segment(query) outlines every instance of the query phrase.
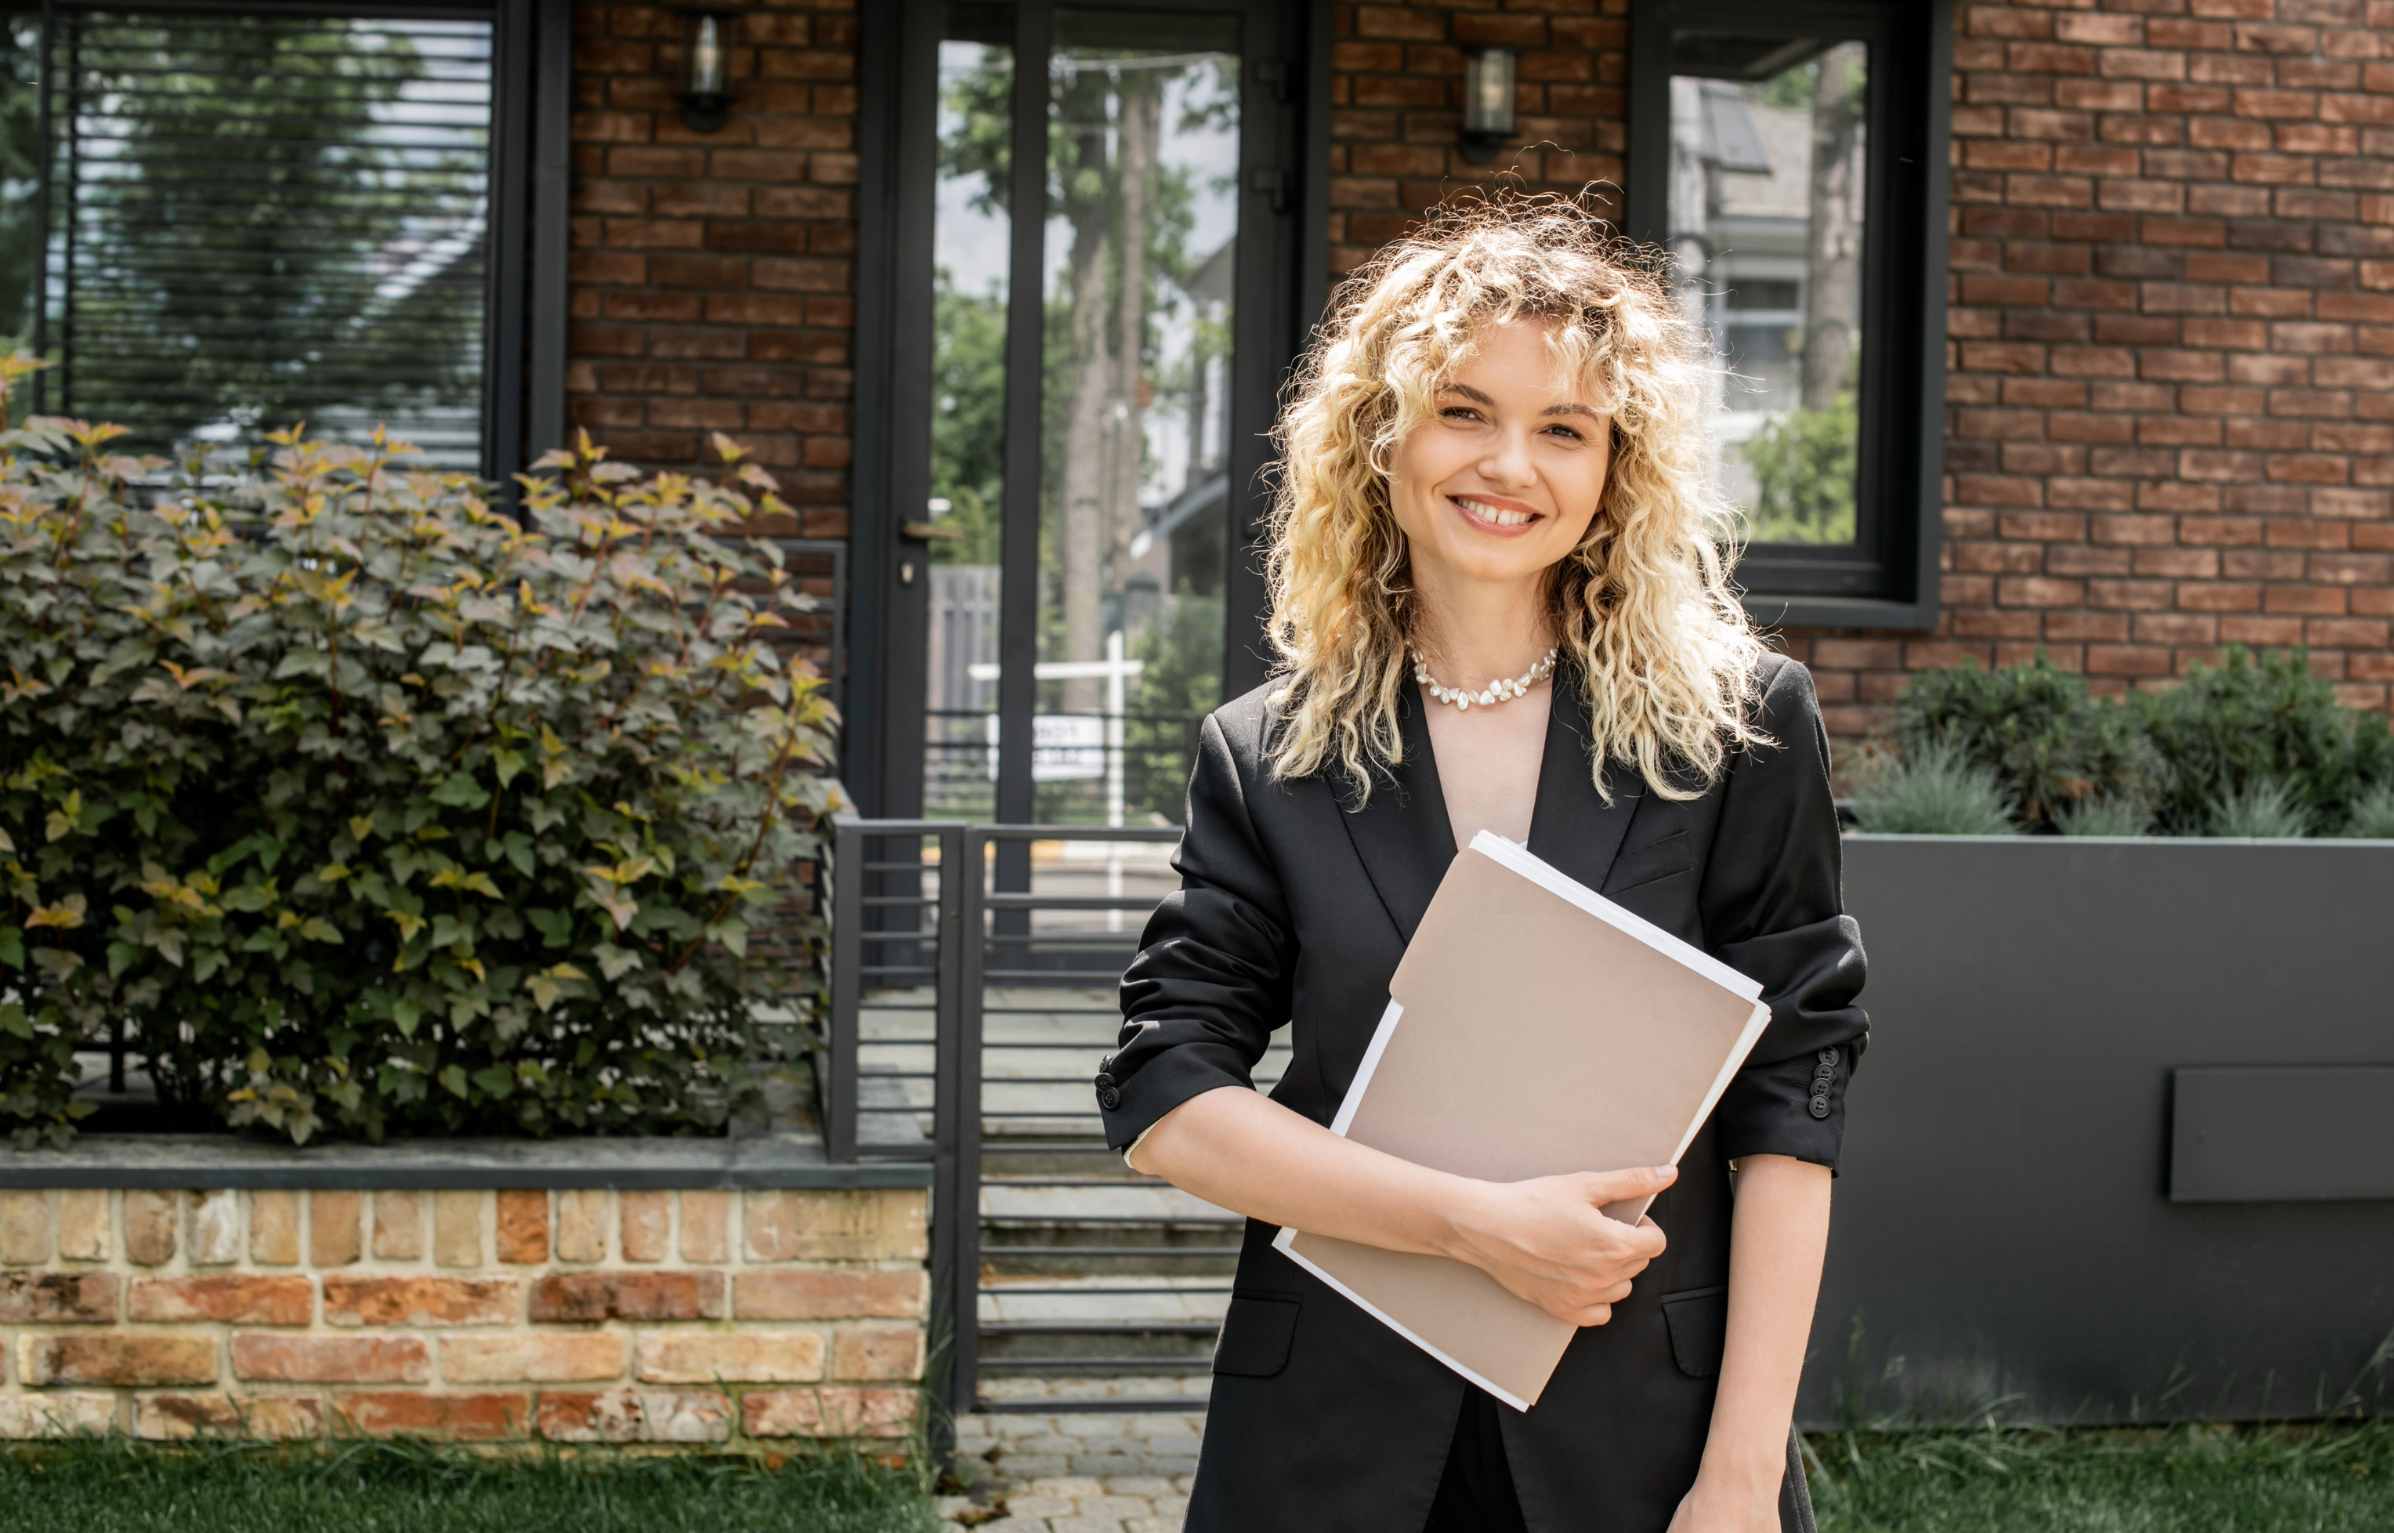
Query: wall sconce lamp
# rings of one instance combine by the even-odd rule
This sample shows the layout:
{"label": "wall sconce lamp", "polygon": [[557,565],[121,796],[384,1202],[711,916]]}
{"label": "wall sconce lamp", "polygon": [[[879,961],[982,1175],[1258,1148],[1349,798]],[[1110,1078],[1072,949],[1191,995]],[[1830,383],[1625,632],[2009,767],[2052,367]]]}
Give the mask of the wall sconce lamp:
{"label": "wall sconce lamp", "polygon": [[1465,157],[1479,163],[1493,159],[1498,150],[1516,135],[1515,92],[1515,52],[1505,47],[1484,47],[1466,53],[1460,147]]}
{"label": "wall sconce lamp", "polygon": [[729,59],[739,13],[725,10],[684,7],[680,13],[683,18],[683,80],[680,98],[684,123],[695,132],[710,133],[719,130],[727,119],[733,98],[729,83]]}

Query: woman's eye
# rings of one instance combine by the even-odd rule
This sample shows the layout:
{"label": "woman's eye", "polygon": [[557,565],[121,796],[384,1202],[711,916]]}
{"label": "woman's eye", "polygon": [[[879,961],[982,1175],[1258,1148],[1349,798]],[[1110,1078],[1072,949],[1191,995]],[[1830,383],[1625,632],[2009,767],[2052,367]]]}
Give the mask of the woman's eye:
{"label": "woman's eye", "polygon": [[1575,428],[1564,425],[1557,425],[1550,429],[1561,433],[1570,440],[1575,442],[1584,440],[1582,434]]}
{"label": "woman's eye", "polygon": [[1468,406],[1456,405],[1445,406],[1441,411],[1442,416],[1449,418],[1476,419],[1479,412]]}

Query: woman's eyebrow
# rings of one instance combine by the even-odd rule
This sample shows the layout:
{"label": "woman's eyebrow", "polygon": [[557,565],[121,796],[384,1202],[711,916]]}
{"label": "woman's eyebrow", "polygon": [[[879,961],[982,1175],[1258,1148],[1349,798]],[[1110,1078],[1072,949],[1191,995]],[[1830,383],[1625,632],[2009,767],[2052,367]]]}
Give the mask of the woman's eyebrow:
{"label": "woman's eyebrow", "polygon": [[[1585,415],[1591,419],[1601,421],[1603,417],[1590,406],[1582,403],[1572,403],[1551,405],[1541,412],[1542,416],[1573,414]],[[1489,395],[1468,385],[1457,383],[1450,383],[1444,386],[1447,391],[1459,394],[1474,402],[1493,409],[1496,403]]]}

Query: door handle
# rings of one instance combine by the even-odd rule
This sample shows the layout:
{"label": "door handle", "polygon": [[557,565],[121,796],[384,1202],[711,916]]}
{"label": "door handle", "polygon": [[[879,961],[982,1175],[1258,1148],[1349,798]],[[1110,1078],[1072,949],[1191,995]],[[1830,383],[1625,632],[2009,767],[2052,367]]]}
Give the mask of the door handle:
{"label": "door handle", "polygon": [[961,541],[965,535],[962,529],[951,524],[928,520],[915,520],[902,523],[900,530],[903,536],[925,541]]}

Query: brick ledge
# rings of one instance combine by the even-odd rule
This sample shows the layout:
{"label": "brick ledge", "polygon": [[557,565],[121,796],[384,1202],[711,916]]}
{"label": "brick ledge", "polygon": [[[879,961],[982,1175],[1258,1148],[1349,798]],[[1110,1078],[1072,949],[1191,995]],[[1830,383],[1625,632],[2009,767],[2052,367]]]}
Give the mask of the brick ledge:
{"label": "brick ledge", "polygon": [[0,1189],[73,1188],[404,1189],[566,1188],[669,1189],[867,1189],[929,1186],[933,1169],[927,1161],[878,1161],[835,1165],[811,1131],[734,1137],[580,1136],[543,1140],[483,1138],[400,1140],[377,1145],[343,1142],[308,1148],[272,1144],[231,1135],[115,1133],[82,1135],[68,1150],[0,1151]]}

